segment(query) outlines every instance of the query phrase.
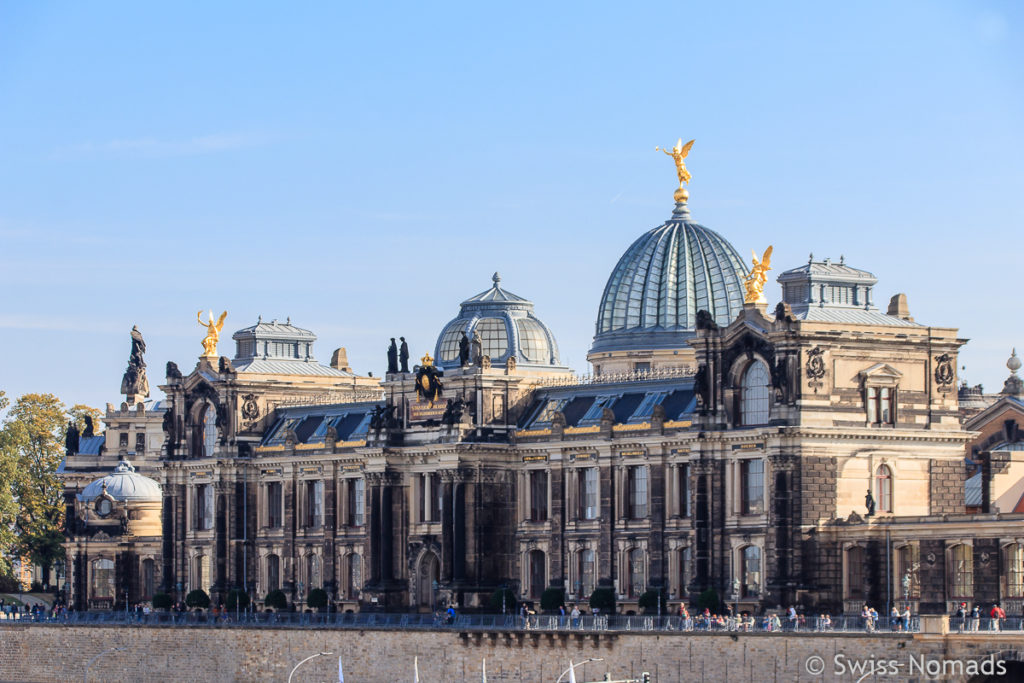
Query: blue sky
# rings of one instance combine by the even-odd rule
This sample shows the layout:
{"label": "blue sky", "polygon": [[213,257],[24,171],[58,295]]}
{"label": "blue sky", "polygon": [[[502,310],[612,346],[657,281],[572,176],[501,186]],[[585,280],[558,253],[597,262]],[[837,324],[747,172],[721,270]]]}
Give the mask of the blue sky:
{"label": "blue sky", "polygon": [[[487,288],[496,269],[509,290],[531,299],[560,342],[563,360],[583,372],[601,292],[612,267],[632,240],[670,216],[675,169],[654,147],[692,138],[690,204],[695,219],[721,233],[743,254],[775,244],[775,273],[825,255],[876,273],[876,303],[904,291],[919,323],[956,327],[970,341],[961,354],[967,380],[998,391],[1011,345],[1024,347],[1020,289],[1021,227],[1024,218],[1024,10],[1019,3],[564,3],[469,4],[243,3],[10,3],[0,5],[0,387],[13,397],[33,390],[57,393],[67,404],[116,402],[135,323],[147,338],[151,384],[161,383],[167,359],[189,370],[201,350],[196,310],[229,311],[225,334],[264,318],[286,318],[317,333],[319,358],[344,345],[357,372],[383,372],[387,338],[404,334],[417,357],[429,349],[462,300]],[[779,285],[770,280],[769,301],[778,301]]]}

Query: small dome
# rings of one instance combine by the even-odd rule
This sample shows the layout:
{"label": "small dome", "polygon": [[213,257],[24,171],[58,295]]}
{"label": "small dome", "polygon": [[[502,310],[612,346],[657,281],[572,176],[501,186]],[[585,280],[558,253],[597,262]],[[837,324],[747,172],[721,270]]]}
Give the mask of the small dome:
{"label": "small dome", "polygon": [[748,270],[735,248],[719,234],[691,220],[686,203],[678,202],[669,220],[640,237],[624,253],[609,278],[600,303],[592,352],[664,348],[678,346],[694,335],[697,311],[707,310],[719,325],[728,325],[743,308],[743,282]]}
{"label": "small dome", "polygon": [[516,356],[517,367],[542,367],[546,370],[561,369],[557,345],[553,335],[546,325],[533,315],[533,303],[500,287],[500,275],[496,272],[492,278],[493,284],[491,288],[461,303],[459,315],[445,326],[437,341],[434,354],[439,367],[459,367],[459,344],[463,331],[471,340],[475,331],[480,334],[483,354],[488,356],[493,364],[504,364],[510,356]]}
{"label": "small dome", "polygon": [[162,493],[160,485],[154,480],[135,473],[135,469],[128,460],[121,460],[112,473],[90,483],[78,497],[82,501],[94,500],[105,492],[117,500],[125,502],[158,502],[162,500]]}

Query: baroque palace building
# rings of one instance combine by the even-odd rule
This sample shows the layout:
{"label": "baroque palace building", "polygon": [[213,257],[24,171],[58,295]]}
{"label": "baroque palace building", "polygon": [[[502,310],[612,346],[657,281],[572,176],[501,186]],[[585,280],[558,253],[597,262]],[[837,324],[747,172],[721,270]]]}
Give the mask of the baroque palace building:
{"label": "baroque palace building", "polygon": [[108,405],[105,433],[70,442],[64,470],[70,522],[66,544],[72,601],[80,607],[149,600],[158,590],[179,598],[200,587],[218,601],[237,587],[259,600],[276,589],[300,604],[312,588],[324,588],[338,609],[427,609],[440,604],[480,608],[503,586],[532,601],[552,586],[583,603],[598,585],[613,587],[622,610],[635,610],[643,592],[662,589],[671,601],[691,601],[708,588],[742,611],[796,603],[817,611],[858,611],[862,604],[908,603],[915,612],[950,612],[956,603],[1001,604],[1020,615],[1024,596],[1024,415],[1016,355],[1003,393],[994,399],[957,385],[958,330],[915,322],[901,293],[878,309],[875,276],[843,262],[809,260],[778,275],[783,299],[770,309],[762,290],[772,250],[748,268],[728,240],[691,219],[679,146],[680,187],[670,219],[639,237],[621,256],[600,298],[589,375],[579,377],[561,363],[555,337],[528,300],[505,289],[496,273],[490,288],[462,302],[432,349],[410,368],[407,346],[392,344],[383,378],[354,374],[340,348],[327,366],[314,359],[314,335],[287,322],[262,322],[234,333],[234,358],[216,353],[220,326],[209,318],[203,356],[187,375],[168,362],[163,401],[146,401],[130,380],[120,410]]}

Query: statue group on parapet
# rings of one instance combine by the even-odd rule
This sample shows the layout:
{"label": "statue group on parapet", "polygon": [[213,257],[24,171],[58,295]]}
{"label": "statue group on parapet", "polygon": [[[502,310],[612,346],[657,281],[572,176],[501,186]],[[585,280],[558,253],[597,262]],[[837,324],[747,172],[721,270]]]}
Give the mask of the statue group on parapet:
{"label": "statue group on parapet", "polygon": [[482,339],[478,331],[476,329],[471,340],[463,329],[459,343],[459,355],[460,367],[465,367],[469,365],[480,365],[483,354],[482,347]]}
{"label": "statue group on parapet", "polygon": [[390,339],[391,343],[387,351],[387,357],[388,365],[387,372],[391,374],[400,372],[405,374],[410,372],[408,363],[409,359],[409,351],[407,343],[404,337],[400,337],[401,345],[396,344],[395,338]]}

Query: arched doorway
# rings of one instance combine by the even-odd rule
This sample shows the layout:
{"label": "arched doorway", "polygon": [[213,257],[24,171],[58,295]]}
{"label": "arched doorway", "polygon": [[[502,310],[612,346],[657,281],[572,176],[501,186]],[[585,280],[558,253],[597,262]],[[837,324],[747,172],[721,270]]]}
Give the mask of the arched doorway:
{"label": "arched doorway", "polygon": [[422,556],[417,574],[418,581],[417,590],[418,606],[433,609],[436,600],[437,586],[440,575],[440,565],[438,556],[434,552],[428,551]]}

